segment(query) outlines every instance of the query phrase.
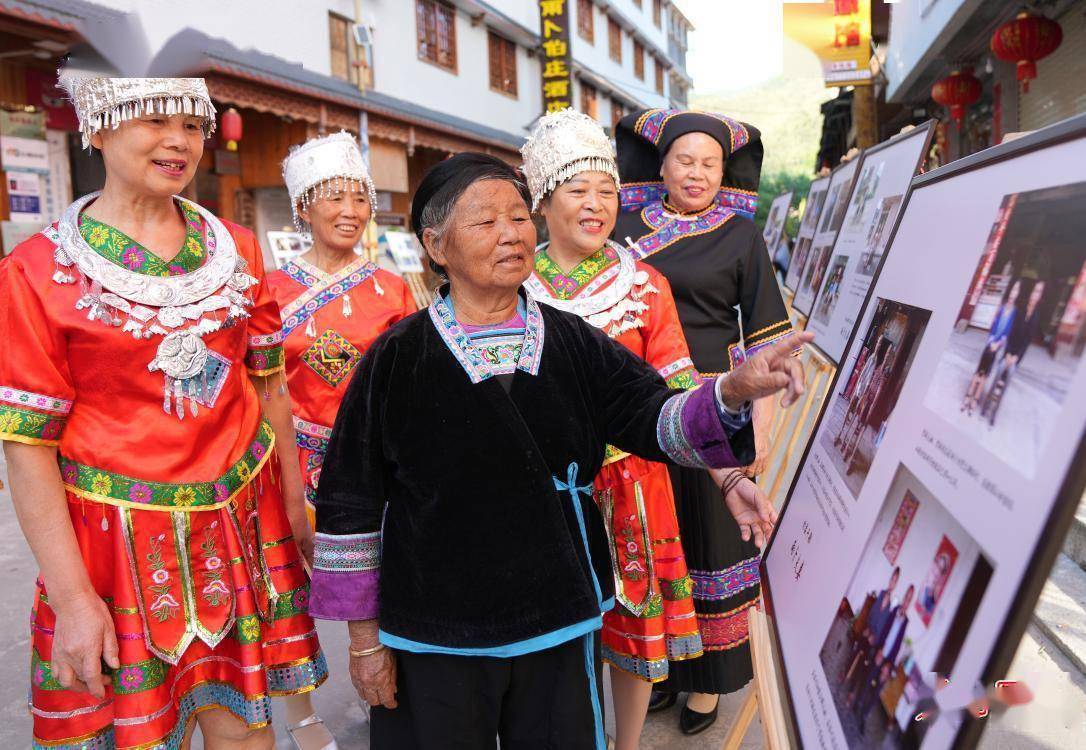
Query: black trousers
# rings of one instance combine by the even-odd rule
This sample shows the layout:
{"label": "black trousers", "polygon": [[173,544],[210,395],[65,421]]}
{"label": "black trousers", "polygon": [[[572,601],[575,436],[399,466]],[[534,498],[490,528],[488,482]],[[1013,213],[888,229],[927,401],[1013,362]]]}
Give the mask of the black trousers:
{"label": "black trousers", "polygon": [[500,737],[501,750],[605,750],[597,636],[589,634],[542,651],[507,658],[397,652],[397,709],[373,708],[370,715],[370,750],[494,750]]}

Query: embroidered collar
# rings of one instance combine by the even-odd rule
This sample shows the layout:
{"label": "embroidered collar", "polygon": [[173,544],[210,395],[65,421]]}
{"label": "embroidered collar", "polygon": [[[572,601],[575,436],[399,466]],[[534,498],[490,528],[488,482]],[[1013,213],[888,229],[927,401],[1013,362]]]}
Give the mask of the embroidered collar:
{"label": "embroidered collar", "polygon": [[701,212],[694,214],[675,213],[665,208],[664,200],[648,204],[641,212],[641,218],[653,231],[642,238],[631,249],[636,259],[641,260],[660,251],[681,239],[708,233],[722,226],[736,215],[735,211],[719,203],[715,203]]}
{"label": "embroidered collar", "polygon": [[[535,271],[525,283],[530,295],[542,302],[558,309],[584,317],[590,316],[611,308],[628,295],[637,280],[638,273],[636,269],[634,257],[628,249],[608,240],[604,249],[591,258],[597,257],[606,250],[605,258],[614,258],[576,291],[572,297],[560,296],[553,282],[548,283],[540,271],[541,257],[545,259],[542,264],[557,267],[546,255],[546,243],[537,248]],[[578,268],[586,264],[585,260]]]}
{"label": "embroidered collar", "polygon": [[119,230],[84,214],[77,217],[80,235],[95,252],[119,266],[140,274],[163,277],[179,275],[194,271],[202,265],[207,256],[203,236],[204,226],[199,213],[191,206],[185,203],[179,203],[186,226],[186,235],[180,251],[172,260],[166,261]]}
{"label": "embroidered collar", "polygon": [[[486,380],[496,373],[492,364],[472,341],[455,317],[449,304],[444,300],[449,286],[445,285],[438,293],[428,309],[434,326],[451,353],[467,374],[473,384]],[[543,349],[545,328],[543,318],[538,303],[529,293],[525,300],[525,329],[522,348],[517,359],[516,368],[532,375],[538,374]]]}
{"label": "embroidered collar", "polygon": [[327,273],[315,265],[307,261],[302,256],[297,256],[289,261],[282,269],[286,274],[299,283],[307,287],[313,287],[320,283],[326,285],[348,276],[355,271],[370,264],[363,256],[359,256],[335,273]]}
{"label": "embroidered collar", "polygon": [[550,295],[564,301],[577,296],[583,291],[585,286],[606,271],[619,263],[619,254],[608,242],[594,254],[580,261],[575,268],[568,273],[564,273],[555,261],[546,253],[550,243],[545,243],[536,248],[534,278],[541,278],[549,287]]}

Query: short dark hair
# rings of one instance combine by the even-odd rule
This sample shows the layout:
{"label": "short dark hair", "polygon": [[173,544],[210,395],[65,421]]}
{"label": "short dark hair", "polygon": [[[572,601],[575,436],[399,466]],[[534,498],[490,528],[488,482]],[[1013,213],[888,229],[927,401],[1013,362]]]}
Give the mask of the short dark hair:
{"label": "short dark hair", "polygon": [[[473,152],[463,152],[450,157],[431,168],[424,176],[413,197],[411,208],[411,225],[421,244],[424,232],[428,228],[436,229],[442,234],[457,201],[473,183],[483,180],[504,180],[515,186],[527,205],[531,204],[530,194],[525,181],[519,171],[497,157],[488,154]],[[429,267],[441,276],[445,276],[444,269],[428,257]]]}

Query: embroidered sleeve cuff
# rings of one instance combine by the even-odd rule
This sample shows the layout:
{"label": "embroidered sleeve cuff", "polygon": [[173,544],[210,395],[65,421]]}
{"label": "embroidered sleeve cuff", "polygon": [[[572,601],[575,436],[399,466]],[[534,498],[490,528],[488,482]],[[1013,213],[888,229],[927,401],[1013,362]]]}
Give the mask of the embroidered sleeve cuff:
{"label": "embroidered sleeve cuff", "polygon": [[718,415],[730,439],[734,436],[750,422],[752,411],[752,405],[748,402],[744,403],[738,411],[733,410],[726,406],[720,392],[720,381],[727,377],[726,373],[721,375],[708,385],[713,388]]}
{"label": "embroidered sleeve cuff", "polygon": [[246,366],[250,374],[256,376],[265,376],[284,370],[285,356],[283,347],[277,344],[269,347],[258,349],[250,348],[246,355]]}
{"label": "embroidered sleeve cuff", "polygon": [[376,532],[367,534],[337,535],[318,533],[315,538],[314,561],[309,612],[313,618],[328,620],[364,620],[376,618],[379,610],[379,582],[381,547],[381,533]]}
{"label": "embroidered sleeve cuff", "polygon": [[696,468],[721,468],[745,465],[753,460],[753,438],[749,421],[734,434],[729,434],[719,414],[712,384],[672,396],[665,404],[658,419],[657,434],[660,447],[676,464]]}
{"label": "embroidered sleeve cuff", "polygon": [[72,406],[71,401],[34,393],[6,386],[0,386],[0,439],[31,444],[57,445]]}
{"label": "embroidered sleeve cuff", "polygon": [[689,390],[699,385],[698,374],[690,358],[682,358],[663,367],[658,370],[659,374],[664,378],[667,385],[671,388],[685,390]]}

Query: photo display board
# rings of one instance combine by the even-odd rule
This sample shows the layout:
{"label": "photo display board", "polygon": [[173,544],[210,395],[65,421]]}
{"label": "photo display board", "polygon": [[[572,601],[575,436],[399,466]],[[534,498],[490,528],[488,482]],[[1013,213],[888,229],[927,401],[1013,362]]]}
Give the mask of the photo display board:
{"label": "photo display board", "polygon": [[766,221],[763,233],[763,238],[769,251],[770,257],[775,256],[777,246],[782,238],[787,218],[791,205],[794,192],[790,191],[776,197],[772,203]]}
{"label": "photo display board", "polygon": [[905,193],[925,158],[933,130],[930,122],[865,151],[862,164],[839,231],[824,260],[826,268],[806,328],[818,335],[815,344],[835,365],[839,363],[886,247]]}
{"label": "photo display board", "polygon": [[975,745],[986,720],[970,718],[961,709],[1006,672],[1086,484],[1086,369],[1082,366],[1086,332],[1086,117],[1078,117],[915,178],[875,281],[803,458],[760,570],[794,738],[806,748],[946,748]]}
{"label": "photo display board", "polygon": [[825,201],[831,177],[828,175],[817,179],[811,183],[805,205],[804,213],[799,230],[786,277],[784,286],[794,293],[801,279]]}
{"label": "photo display board", "polygon": [[833,246],[847,209],[855,176],[864,156],[862,152],[859,156],[836,168],[831,175],[810,247],[806,255],[804,268],[796,289],[793,304],[795,310],[809,317],[816,294],[827,271]]}

